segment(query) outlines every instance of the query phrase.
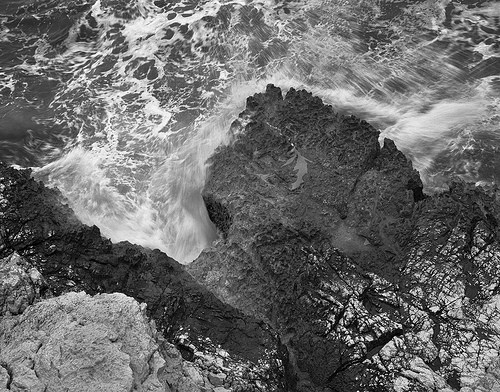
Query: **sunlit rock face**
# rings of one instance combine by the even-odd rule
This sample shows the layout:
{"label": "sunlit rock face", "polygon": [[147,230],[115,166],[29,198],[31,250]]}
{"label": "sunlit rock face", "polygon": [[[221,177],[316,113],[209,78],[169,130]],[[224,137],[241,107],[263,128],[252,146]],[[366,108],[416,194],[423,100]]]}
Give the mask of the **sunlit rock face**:
{"label": "sunlit rock face", "polygon": [[[200,391],[385,392],[483,392],[499,389],[500,305],[500,251],[499,247],[500,195],[451,180],[447,193],[426,197],[419,175],[390,139],[379,145],[379,134],[371,125],[352,116],[341,115],[307,92],[290,89],[284,98],[280,89],[270,85],[264,93],[248,98],[246,109],[232,125],[229,144],[218,149],[210,160],[210,173],[202,196],[211,219],[219,233],[219,240],[186,268],[162,252],[123,242],[115,244],[102,237],[98,228],[81,224],[60,193],[32,179],[28,170],[19,171],[0,163],[0,304],[5,315],[0,322],[0,388],[14,390],[19,385],[50,387],[54,369],[46,359],[82,354],[55,367],[70,380],[82,380],[89,374],[75,369],[91,368],[102,351],[103,364],[89,390],[142,390]],[[129,341],[131,330],[140,334]]]}
{"label": "sunlit rock face", "polygon": [[16,315],[21,313],[30,305],[40,298],[40,292],[43,291],[44,285],[43,279],[40,273],[14,251],[11,255],[0,260],[0,315]]}
{"label": "sunlit rock face", "polygon": [[0,390],[51,391],[127,392],[134,391],[167,392],[200,392],[223,386],[226,380],[236,378],[231,376],[232,369],[221,369],[217,352],[213,356],[206,355],[196,361],[185,361],[176,347],[162,339],[146,315],[146,306],[122,294],[101,294],[92,297],[82,292],[71,292],[55,298],[43,300],[29,307],[20,315],[7,315],[0,322]]}
{"label": "sunlit rock face", "polygon": [[288,390],[371,391],[482,391],[498,384],[496,365],[500,335],[500,313],[498,309],[500,208],[496,196],[458,182],[451,183],[449,192],[429,198],[425,195],[418,174],[392,141],[386,139],[382,148],[378,143],[378,132],[365,122],[353,117],[341,116],[307,92],[291,90],[283,97],[280,90],[270,84],[265,93],[248,98],[247,108],[233,125],[234,141],[228,146],[220,148],[211,158],[211,170],[203,194],[211,218],[220,231],[221,239],[188,267],[189,271],[223,300],[247,313],[266,320],[279,335],[283,350],[287,352],[286,370]]}
{"label": "sunlit rock face", "polygon": [[63,296],[41,302],[29,308],[19,317],[4,318],[0,325],[0,354],[2,366],[11,371],[10,389],[14,390],[34,390],[107,391],[123,391],[140,390],[163,391],[164,389],[156,375],[158,369],[165,365],[152,334],[152,330],[139,304],[133,299],[122,294],[101,295],[91,297],[83,293],[70,293]]}

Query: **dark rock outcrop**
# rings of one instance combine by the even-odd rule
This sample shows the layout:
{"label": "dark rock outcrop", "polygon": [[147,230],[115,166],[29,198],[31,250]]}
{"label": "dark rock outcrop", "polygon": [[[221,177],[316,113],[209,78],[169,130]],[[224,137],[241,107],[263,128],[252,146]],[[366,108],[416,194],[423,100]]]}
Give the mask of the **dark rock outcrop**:
{"label": "dark rock outcrop", "polygon": [[[29,171],[19,171],[0,163],[0,273],[7,277],[0,285],[0,304],[7,320],[28,320],[43,298],[82,290],[89,294],[121,292],[147,304],[147,311],[166,341],[157,343],[167,367],[146,375],[179,391],[189,383],[200,390],[348,392],[491,391],[500,388],[500,195],[494,191],[487,192],[455,180],[446,193],[430,197],[424,195],[419,175],[390,139],[380,148],[377,131],[363,120],[339,115],[308,92],[291,89],[284,99],[279,89],[269,85],[265,93],[248,98],[247,108],[233,126],[234,139],[230,145],[219,148],[211,159],[211,171],[203,195],[210,216],[220,233],[220,239],[186,269],[163,253],[123,242],[115,244],[101,237],[98,228],[81,225],[58,191],[33,180]],[[0,389],[11,387],[15,358],[0,357]]]}
{"label": "dark rock outcrop", "polygon": [[285,357],[287,390],[372,391],[447,391],[477,387],[487,378],[491,383],[495,355],[499,354],[500,314],[497,308],[500,273],[499,230],[500,208],[495,196],[459,182],[453,183],[448,193],[426,198],[418,173],[390,139],[379,146],[379,133],[363,120],[339,115],[308,92],[291,89],[283,99],[280,89],[270,85],[264,93],[248,98],[246,109],[233,125],[235,140],[228,146],[219,148],[210,160],[211,170],[203,194],[211,218],[221,232],[221,238],[188,267],[190,273],[224,301],[270,324],[278,334]]}
{"label": "dark rock outcrop", "polygon": [[102,237],[97,227],[89,227],[80,223],[70,208],[61,202],[63,198],[57,190],[46,188],[43,184],[32,179],[28,170],[19,171],[0,163],[0,259],[9,257],[15,252],[23,257],[28,265],[37,269],[43,277],[46,285],[44,289],[52,295],[59,295],[71,291],[84,291],[90,294],[121,292],[147,304],[148,313],[167,340],[177,345],[185,359],[194,361],[196,352],[212,354],[221,349],[227,352],[227,369],[236,367],[244,369],[241,375],[233,374],[233,387],[251,388],[257,381],[270,390],[279,388],[280,382],[275,339],[264,323],[224,304],[208,291],[195,282],[191,276],[174,260],[157,250],[150,250],[125,242],[114,244]]}

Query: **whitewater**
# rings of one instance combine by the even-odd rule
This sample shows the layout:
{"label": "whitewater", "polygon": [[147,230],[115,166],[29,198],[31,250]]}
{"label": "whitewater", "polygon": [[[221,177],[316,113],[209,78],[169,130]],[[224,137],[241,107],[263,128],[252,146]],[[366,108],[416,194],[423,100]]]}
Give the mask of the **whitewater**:
{"label": "whitewater", "polygon": [[186,264],[217,239],[217,232],[209,219],[201,195],[208,170],[207,160],[218,146],[228,143],[237,131],[230,126],[244,108],[247,97],[263,90],[269,82],[287,91],[290,87],[307,89],[343,114],[353,114],[370,122],[385,137],[393,139],[421,173],[428,194],[446,189],[446,183],[453,175],[486,187],[500,182],[500,2],[435,0],[415,1],[350,0],[276,1],[226,1],[100,0],[70,1],[8,0],[0,8],[0,159],[14,165],[33,168],[34,177],[60,189],[82,222],[99,227],[104,235],[115,241],[125,240],[162,251]]}

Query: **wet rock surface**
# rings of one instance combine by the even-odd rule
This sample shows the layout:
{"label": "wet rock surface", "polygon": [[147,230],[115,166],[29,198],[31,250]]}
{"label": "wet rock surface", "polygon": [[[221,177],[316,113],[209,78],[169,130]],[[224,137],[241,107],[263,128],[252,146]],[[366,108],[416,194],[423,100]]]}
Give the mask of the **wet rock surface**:
{"label": "wet rock surface", "polygon": [[419,175],[390,139],[380,147],[376,130],[364,121],[339,115],[308,92],[291,89],[283,99],[281,90],[270,85],[264,93],[248,98],[246,110],[233,125],[234,141],[228,146],[222,147],[210,158],[211,170],[203,194],[211,218],[222,237],[187,268],[191,274],[224,301],[270,324],[279,336],[286,359],[284,363],[288,390],[313,391],[487,391],[499,387],[497,358],[499,354],[500,320],[498,288],[500,267],[498,194],[486,192],[458,181],[451,183],[449,192],[431,197],[424,195]]}

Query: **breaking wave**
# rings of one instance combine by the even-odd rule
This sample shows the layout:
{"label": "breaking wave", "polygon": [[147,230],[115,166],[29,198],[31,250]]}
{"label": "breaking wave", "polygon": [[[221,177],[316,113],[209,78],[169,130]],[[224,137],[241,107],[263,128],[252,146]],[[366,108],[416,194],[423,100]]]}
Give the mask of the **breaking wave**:
{"label": "breaking wave", "polygon": [[218,237],[200,197],[207,171],[206,160],[219,145],[229,142],[229,126],[243,109],[247,96],[263,90],[268,82],[287,90],[291,87],[308,89],[340,112],[354,114],[372,123],[384,137],[392,138],[420,170],[428,192],[445,188],[446,179],[454,174],[483,185],[499,183],[500,114],[500,6],[495,2],[431,0],[406,2],[342,0],[286,1],[219,0],[170,2],[161,0],[9,1],[0,6],[0,117],[0,155],[11,163],[35,168],[35,176],[60,189],[83,223],[95,224],[114,241],[126,240],[163,251],[182,262],[189,262]]}

